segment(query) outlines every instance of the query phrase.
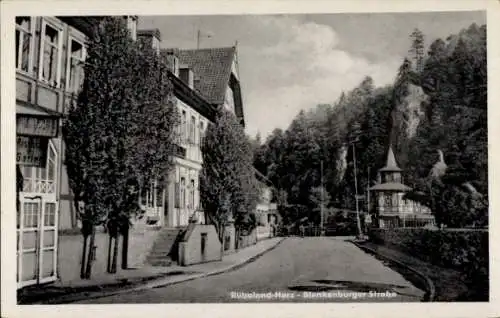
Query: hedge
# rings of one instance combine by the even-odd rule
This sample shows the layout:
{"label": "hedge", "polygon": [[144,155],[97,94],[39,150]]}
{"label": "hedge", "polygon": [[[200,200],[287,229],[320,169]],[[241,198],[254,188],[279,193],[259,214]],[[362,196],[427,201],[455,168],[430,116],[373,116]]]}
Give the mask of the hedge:
{"label": "hedge", "polygon": [[441,230],[436,230],[417,228],[397,228],[393,229],[370,229],[369,234],[370,240],[374,243],[384,245],[425,261],[441,267],[450,268],[460,271],[463,275],[463,280],[475,294],[469,297],[480,297],[488,294],[489,286],[489,254],[488,231],[486,230],[449,229]]}

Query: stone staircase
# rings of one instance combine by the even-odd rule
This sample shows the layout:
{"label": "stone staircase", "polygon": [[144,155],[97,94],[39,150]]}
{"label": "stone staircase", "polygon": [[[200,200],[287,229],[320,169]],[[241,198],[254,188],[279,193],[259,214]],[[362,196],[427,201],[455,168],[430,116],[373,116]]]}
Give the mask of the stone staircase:
{"label": "stone staircase", "polygon": [[178,248],[179,242],[185,232],[186,228],[164,228],[160,230],[160,231],[147,258],[147,263],[152,266],[170,266],[177,262],[177,258]]}

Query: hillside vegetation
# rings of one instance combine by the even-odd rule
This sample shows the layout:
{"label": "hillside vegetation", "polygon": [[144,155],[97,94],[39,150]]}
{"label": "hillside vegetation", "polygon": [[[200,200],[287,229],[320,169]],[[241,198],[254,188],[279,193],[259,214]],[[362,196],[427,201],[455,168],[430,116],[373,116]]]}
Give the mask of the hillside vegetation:
{"label": "hillside vegetation", "polygon": [[[330,198],[329,206],[354,209],[354,178],[352,141],[354,141],[357,167],[358,192],[363,193],[369,184],[373,184],[377,178],[377,170],[384,165],[388,147],[392,145],[399,165],[404,171],[404,183],[415,189],[408,196],[429,206],[435,214],[437,222],[453,227],[476,225],[487,225],[488,195],[487,154],[487,83],[486,26],[473,25],[446,39],[437,39],[432,42],[422,59],[423,67],[416,72],[410,59],[403,60],[393,84],[385,87],[375,87],[372,78],[367,77],[353,90],[344,93],[332,104],[323,104],[308,112],[301,111],[286,130],[275,129],[264,143],[255,149],[255,166],[274,183],[277,189],[276,194],[278,202],[305,206],[311,218],[319,221],[313,193],[321,186],[321,162],[323,162],[324,187]],[[439,150],[444,156],[439,169],[434,168],[440,159]]]}

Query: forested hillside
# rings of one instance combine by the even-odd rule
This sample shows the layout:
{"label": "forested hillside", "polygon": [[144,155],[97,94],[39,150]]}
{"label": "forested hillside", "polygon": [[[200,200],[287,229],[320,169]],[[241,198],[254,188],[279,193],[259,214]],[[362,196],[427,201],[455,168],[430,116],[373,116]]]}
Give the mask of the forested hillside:
{"label": "forested hillside", "polygon": [[[355,89],[344,93],[332,105],[319,105],[310,112],[301,111],[286,131],[276,129],[260,147],[256,147],[255,166],[272,181],[278,189],[280,202],[307,206],[309,211],[314,210],[313,192],[321,185],[321,162],[323,162],[324,186],[330,197],[330,207],[354,208],[354,189],[353,144],[356,155],[358,190],[361,194],[366,190],[368,183],[373,184],[377,178],[377,170],[384,165],[388,147],[392,145],[399,165],[404,171],[404,182],[416,190],[408,195],[432,208],[438,222],[451,226],[487,225],[487,201],[488,189],[487,166],[487,90],[486,27],[473,25],[457,34],[431,42],[425,55],[421,57],[421,67],[414,67],[419,59],[404,59],[393,84],[386,87],[375,87],[372,78],[366,77]],[[444,154],[444,162],[439,173],[432,169],[439,159],[439,150]]]}

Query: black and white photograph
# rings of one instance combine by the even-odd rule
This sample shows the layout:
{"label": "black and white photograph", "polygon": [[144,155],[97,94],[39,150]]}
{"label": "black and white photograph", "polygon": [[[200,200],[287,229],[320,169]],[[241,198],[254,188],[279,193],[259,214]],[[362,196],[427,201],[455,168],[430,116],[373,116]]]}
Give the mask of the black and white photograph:
{"label": "black and white photograph", "polygon": [[[10,254],[2,256],[2,265],[9,259],[13,285],[8,287],[19,309],[43,304],[49,310],[60,305],[145,304],[245,304],[246,312],[258,304],[294,304],[465,303],[490,302],[492,283],[490,279],[491,165],[488,160],[494,137],[488,134],[488,43],[487,10],[483,9],[392,12],[322,12],[212,13],[170,14],[166,8],[156,13],[91,11],[68,15],[55,10],[53,15],[16,10],[9,21],[2,20],[2,38],[6,29],[13,44],[2,48],[2,61],[16,68],[9,73],[14,91],[7,97],[2,90],[2,146],[12,141],[11,151],[2,150],[2,199],[13,203],[2,207],[2,232],[11,231]],[[7,98],[11,121],[5,120]],[[139,5],[152,6],[154,2],[143,1]]]}

